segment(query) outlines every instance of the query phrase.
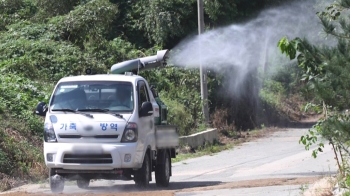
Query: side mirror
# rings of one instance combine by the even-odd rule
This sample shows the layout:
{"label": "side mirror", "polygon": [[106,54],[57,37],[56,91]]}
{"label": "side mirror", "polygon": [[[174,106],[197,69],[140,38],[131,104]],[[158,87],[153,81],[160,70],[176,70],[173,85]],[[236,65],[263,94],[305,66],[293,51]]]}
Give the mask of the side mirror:
{"label": "side mirror", "polygon": [[36,107],[36,109],[35,114],[41,116],[46,116],[46,114],[48,110],[48,108],[45,102],[39,102]]}
{"label": "side mirror", "polygon": [[153,114],[153,107],[151,103],[152,102],[146,102],[142,103],[142,104],[141,108],[139,112],[139,117],[144,117],[149,116]]}

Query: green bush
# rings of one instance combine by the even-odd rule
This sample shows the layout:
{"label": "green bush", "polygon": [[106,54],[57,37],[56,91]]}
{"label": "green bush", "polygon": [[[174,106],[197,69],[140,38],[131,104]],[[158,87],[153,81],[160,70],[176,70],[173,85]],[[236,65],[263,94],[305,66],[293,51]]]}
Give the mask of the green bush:
{"label": "green bush", "polygon": [[106,67],[97,62],[93,57],[86,56],[79,48],[67,42],[48,41],[43,39],[39,40],[17,39],[16,40],[8,41],[0,45],[0,67],[4,71],[14,73],[33,80],[50,81],[55,82],[65,76],[72,75],[79,75],[83,73],[88,66],[97,72],[102,72],[106,73]]}
{"label": "green bush", "polygon": [[[25,121],[17,118],[11,117],[6,113],[1,115],[2,119],[0,121],[0,137],[1,135],[0,144],[0,148],[2,153],[0,156],[5,158],[0,160],[0,164],[5,165],[0,167],[0,173],[6,174],[6,175],[18,177],[21,179],[29,179],[36,180],[44,178],[43,174],[47,172],[46,171],[44,165],[44,159],[42,149],[42,137],[36,135],[31,133],[31,129]],[[8,166],[7,162],[8,163],[12,166]],[[41,126],[41,133],[42,131],[42,124]]]}
{"label": "green bush", "polygon": [[[0,109],[1,113],[9,113],[11,117],[16,118],[19,122],[23,122],[27,125],[26,129],[17,129],[23,132],[27,131],[31,134],[42,136],[42,123],[39,118],[33,115],[33,110],[39,100],[47,102],[50,94],[53,88],[52,84],[41,82],[36,82],[26,78],[13,74],[4,74],[0,76]],[[0,120],[6,120],[1,118]]]}
{"label": "green bush", "polygon": [[184,105],[173,99],[172,98],[165,95],[161,95],[161,98],[163,102],[167,105],[168,109],[168,114],[167,118],[169,124],[178,126],[179,134],[181,136],[185,136],[190,134],[192,130],[192,124],[191,115]]}
{"label": "green bush", "polygon": [[0,147],[0,173],[3,173],[10,174],[14,167],[14,166],[9,158],[5,152],[4,153]]}
{"label": "green bush", "polygon": [[34,16],[37,11],[37,7],[35,6],[33,1],[29,0],[4,0],[0,1],[0,31],[7,30],[7,25],[13,24],[21,21],[29,19]]}
{"label": "green bush", "polygon": [[276,108],[279,108],[281,105],[281,100],[284,96],[285,90],[281,83],[273,80],[265,80],[264,83],[263,88],[260,90],[259,95],[262,101],[266,102],[267,104],[272,106]]}
{"label": "green bush", "polygon": [[[191,69],[172,67],[168,67],[164,69],[151,70],[143,72],[140,74],[147,79],[150,84],[156,84],[157,89],[161,96],[162,100],[165,99],[166,105],[170,104],[172,106],[169,109],[170,113],[172,109],[177,110],[180,116],[176,116],[174,112],[173,118],[178,118],[182,119],[172,123],[174,125],[180,126],[182,135],[187,135],[196,132],[200,129],[203,129],[202,100],[201,101],[200,91],[199,70],[195,69]],[[181,115],[184,115],[190,118],[185,121]]]}
{"label": "green bush", "polygon": [[107,34],[112,22],[116,17],[118,10],[116,5],[111,3],[107,0],[93,0],[83,5],[77,6],[74,10],[70,12],[66,15],[54,17],[55,18],[50,19],[49,23],[52,24],[58,28],[62,34],[61,35],[65,40],[70,41],[76,45],[83,48],[83,42],[90,40],[95,40],[97,44],[100,41],[104,39],[103,36]]}

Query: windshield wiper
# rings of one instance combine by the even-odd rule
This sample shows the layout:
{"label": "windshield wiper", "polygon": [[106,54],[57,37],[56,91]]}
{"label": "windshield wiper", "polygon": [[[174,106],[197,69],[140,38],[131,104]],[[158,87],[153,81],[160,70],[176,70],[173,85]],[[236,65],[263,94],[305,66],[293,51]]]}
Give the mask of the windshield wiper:
{"label": "windshield wiper", "polygon": [[78,110],[74,110],[66,108],[62,108],[64,109],[52,109],[52,111],[59,111],[70,112],[83,115],[90,118],[93,118],[93,115],[86,113],[79,112]]}
{"label": "windshield wiper", "polygon": [[108,109],[104,109],[97,108],[93,109],[82,109],[78,111],[87,111],[98,112],[107,113],[118,117],[123,118],[123,115],[122,115],[118,113],[109,112],[111,111]]}

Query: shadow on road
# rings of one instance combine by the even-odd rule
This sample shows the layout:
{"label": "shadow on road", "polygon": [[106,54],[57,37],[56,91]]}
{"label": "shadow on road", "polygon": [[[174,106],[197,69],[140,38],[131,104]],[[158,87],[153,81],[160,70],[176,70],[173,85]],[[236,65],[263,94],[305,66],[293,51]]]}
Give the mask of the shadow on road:
{"label": "shadow on road", "polygon": [[185,182],[171,182],[171,183],[168,188],[168,190],[175,190],[189,188],[197,187],[201,187],[212,186],[217,185],[223,183],[220,181],[187,181]]}
{"label": "shadow on road", "polygon": [[86,189],[85,190],[89,192],[97,193],[116,192],[128,192],[149,191],[160,191],[165,190],[169,191],[174,190],[179,190],[187,188],[203,187],[210,186],[218,185],[222,183],[221,181],[187,181],[185,182],[170,182],[169,187],[164,188],[162,187],[158,187],[154,182],[150,183],[149,187],[145,188],[139,187],[134,184],[116,184],[109,186],[93,186]]}
{"label": "shadow on road", "polygon": [[282,122],[275,124],[276,127],[285,128],[310,128],[318,122],[293,122],[287,121],[289,122]]}

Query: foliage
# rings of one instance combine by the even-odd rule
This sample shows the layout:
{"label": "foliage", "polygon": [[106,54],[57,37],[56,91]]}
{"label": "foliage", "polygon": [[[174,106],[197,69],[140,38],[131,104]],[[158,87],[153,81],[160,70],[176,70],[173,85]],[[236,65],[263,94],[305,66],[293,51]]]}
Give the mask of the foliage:
{"label": "foliage", "polygon": [[[303,80],[309,82],[317,93],[315,94],[328,105],[340,108],[340,109],[348,106],[350,102],[348,98],[350,92],[349,91],[350,87],[348,82],[349,78],[347,75],[350,71],[347,50],[348,52],[348,40],[340,39],[336,48],[320,47],[313,46],[305,40],[297,38],[289,42],[288,41],[280,41],[280,47],[282,52],[286,52],[291,58],[295,57],[296,51],[300,52],[297,58],[300,66],[304,72]],[[286,40],[286,38],[281,39]]]}
{"label": "foliage", "polygon": [[211,118],[213,127],[217,128],[219,132],[220,132],[226,136],[231,136],[235,135],[236,128],[235,127],[234,122],[230,122],[228,121],[230,112],[228,107],[223,109],[216,109],[214,113],[212,114],[211,115],[210,120]]}
{"label": "foliage", "polygon": [[108,31],[110,25],[113,21],[117,13],[117,6],[111,3],[107,0],[93,0],[82,6],[77,6],[74,10],[63,16],[59,16],[52,18],[49,22],[57,27],[61,33],[65,40],[69,40],[76,45],[82,48],[85,41],[94,40],[96,45],[98,45]]}
{"label": "foliage", "polygon": [[[127,26],[143,34],[148,38],[148,42],[169,48],[172,47],[184,37],[195,32],[198,29],[197,0],[155,0],[151,1],[141,0],[136,0],[129,13],[124,15],[131,21]],[[204,6],[204,19],[209,28],[214,28],[232,23],[234,21],[239,21],[255,14],[267,5],[274,5],[280,3],[279,0],[254,0],[248,1],[234,0],[230,1],[224,0],[203,0]]]}
{"label": "foliage", "polygon": [[278,67],[280,68],[276,68],[275,67],[276,73],[271,76],[271,80],[278,82],[281,84],[284,92],[282,93],[289,95],[293,93],[295,93],[296,89],[300,89],[300,87],[303,87],[303,83],[300,80],[301,71],[300,70],[296,63],[291,63],[293,64],[289,64],[282,66]]}
{"label": "foliage", "polygon": [[214,143],[205,142],[202,146],[200,146],[195,149],[191,149],[191,148],[187,146],[183,146],[179,153],[176,157],[172,159],[173,162],[177,162],[186,160],[186,159],[198,157],[205,155],[212,155],[219,152],[230,149],[234,146],[234,142],[225,143],[221,143],[217,141],[212,142]]}
{"label": "foliage", "polygon": [[79,48],[68,43],[62,42],[58,42],[43,40],[29,40],[20,38],[16,40],[6,42],[0,45],[0,66],[5,71],[21,75],[34,80],[56,81],[64,76],[71,75],[77,75],[82,73],[84,67],[90,67],[94,68],[87,59],[84,58],[84,55]]}
{"label": "foliage", "polygon": [[179,134],[180,135],[189,135],[191,130],[192,126],[191,114],[188,112],[183,104],[179,103],[175,100],[170,97],[166,97],[169,95],[163,94],[165,95],[161,94],[161,98],[167,106],[168,108],[168,116],[167,114],[168,122],[169,124],[176,125],[178,126]]}
{"label": "foliage", "polygon": [[[49,84],[41,82],[36,82],[24,77],[21,77],[15,74],[2,72],[3,73],[0,77],[0,162],[0,175],[13,176],[19,177],[24,180],[25,179],[37,180],[42,178],[45,173],[42,149],[40,138],[42,138],[42,120],[33,115],[33,106],[37,104],[38,100],[47,101],[49,93],[52,91],[52,86]],[[9,188],[6,184],[7,177],[3,177],[4,181],[0,180],[0,190]]]}
{"label": "foliage", "polygon": [[308,151],[313,144],[318,145],[312,154],[315,158],[318,152],[321,152],[324,145],[322,141],[319,141],[319,137],[323,137],[340,153],[341,157],[337,158],[337,154],[335,151],[340,172],[344,175],[343,169],[340,165],[340,162],[346,162],[342,155],[350,155],[348,148],[350,144],[349,127],[350,115],[346,112],[341,112],[350,106],[349,98],[350,92],[349,82],[350,64],[349,51],[350,35],[349,16],[350,0],[342,0],[338,3],[334,3],[326,7],[326,11],[317,13],[324,27],[324,32],[328,35],[338,39],[338,45],[334,47],[318,46],[312,45],[305,39],[296,38],[290,41],[286,38],[282,38],[279,43],[279,47],[282,53],[286,53],[292,60],[296,57],[299,65],[303,71],[303,80],[310,84],[315,94],[323,104],[309,105],[318,108],[323,108],[324,117],[317,123],[309,133],[301,137],[300,141]]}
{"label": "foliage", "polygon": [[34,16],[37,11],[37,8],[31,0],[3,0],[1,1],[0,2],[0,31],[7,30],[6,26],[9,25],[14,24],[21,21],[29,19]]}
{"label": "foliage", "polygon": [[4,150],[0,149],[0,167],[2,168],[2,172],[5,173],[11,173],[9,172],[13,170],[13,165],[12,165],[10,160],[6,153],[2,151]]}
{"label": "foliage", "polygon": [[[47,101],[55,83],[62,77],[83,74],[86,68],[92,68],[94,74],[106,73],[112,64],[129,59],[153,55],[163,47],[171,48],[188,35],[197,32],[197,1],[173,0],[168,1],[160,0],[149,1],[141,0],[130,1],[114,0],[59,0],[55,1],[35,0],[0,0],[0,70],[2,74],[0,80],[0,177],[19,177],[25,180],[36,180],[42,178],[46,175],[42,152],[42,119],[32,115],[34,108],[38,101]],[[188,134],[203,127],[203,123],[198,70],[172,67],[149,71],[142,73],[151,83],[157,84],[160,94],[170,109],[169,118],[171,122],[181,126],[181,134]],[[256,13],[265,6],[277,4],[279,0],[228,1],[224,0],[204,1],[206,28],[213,28],[246,18]],[[211,112],[220,107],[228,107],[230,103],[224,104],[219,93],[222,86],[223,77],[219,74],[208,73],[209,104]]]}
{"label": "foliage", "polygon": [[[149,49],[137,49],[135,45],[125,40],[120,37],[117,37],[110,41],[102,40],[97,47],[94,43],[94,41],[85,43],[85,49],[88,54],[91,54],[93,58],[101,62],[105,65],[112,65],[118,62],[133,59],[150,55],[154,55],[158,50],[162,49],[156,46]],[[97,69],[96,73],[97,72],[102,72]]]}
{"label": "foliage", "polygon": [[[0,132],[1,139],[0,140],[0,147],[4,155],[2,160],[2,164],[8,167],[1,167],[1,173],[9,176],[13,176],[18,177],[23,180],[27,179],[30,180],[34,180],[43,179],[43,176],[46,172],[44,165],[44,161],[42,145],[38,136],[29,132],[30,131],[28,125],[25,121],[14,118],[5,113],[0,115],[2,119],[0,122],[1,127]],[[9,168],[10,166],[10,170],[5,168]]]}
{"label": "foliage", "polygon": [[316,129],[319,134],[326,139],[331,143],[338,147],[342,149],[347,156],[349,156],[350,154],[347,147],[349,144],[350,139],[350,135],[348,131],[350,127],[350,115],[346,113],[346,114],[339,113],[335,113],[330,115],[325,119],[319,122],[320,126]]}
{"label": "foliage", "polygon": [[237,9],[237,3],[239,3],[240,2],[230,1],[214,0],[212,1],[208,0],[204,0],[204,11],[208,16],[208,17],[214,21],[218,22],[223,21],[231,21],[235,19],[239,13]]}
{"label": "foliage", "polygon": [[[164,102],[167,104],[170,104],[169,112],[172,117],[169,116],[168,119],[177,125],[181,126],[180,127],[181,134],[187,135],[194,132],[202,122],[202,113],[200,92],[199,71],[197,70],[172,67],[168,67],[168,68],[156,70],[157,71],[152,70],[141,73],[141,75],[148,79],[149,84],[156,84],[158,90],[160,94],[162,99],[165,98]],[[186,121],[183,117],[187,117]],[[178,114],[183,113],[180,115]]]}
{"label": "foliage", "polygon": [[285,88],[283,88],[282,84],[279,82],[272,80],[265,80],[264,83],[263,87],[260,92],[259,95],[259,96],[262,100],[263,101],[276,108],[280,107],[282,97],[283,99],[284,97],[284,92]]}
{"label": "foliage", "polygon": [[[310,150],[310,147],[315,144],[317,143],[318,139],[318,135],[322,132],[322,128],[320,125],[321,122],[318,122],[317,124],[313,126],[313,129],[316,131],[310,130],[309,129],[309,133],[300,137],[299,143],[302,143],[305,147],[306,150]],[[318,145],[319,147],[313,150],[312,151],[312,155],[315,159],[317,156],[318,152],[323,152],[322,147],[323,149],[324,145],[321,141]]]}
{"label": "foliage", "polygon": [[3,74],[0,78],[0,109],[1,113],[9,112],[12,117],[20,120],[24,120],[30,123],[27,131],[31,130],[35,135],[41,135],[42,133],[41,129],[42,129],[41,121],[37,118],[33,116],[33,112],[32,107],[38,103],[38,100],[48,101],[49,97],[49,93],[52,89],[52,86],[46,83],[34,82],[29,79],[25,78],[12,74]]}
{"label": "foliage", "polygon": [[36,0],[36,6],[41,8],[39,13],[37,14],[37,18],[39,18],[43,19],[66,14],[73,10],[75,6],[78,6],[81,1],[82,0],[68,0],[52,1],[40,0]]}
{"label": "foliage", "polygon": [[181,24],[186,21],[186,17],[188,19],[191,14],[193,15],[193,12],[189,11],[194,1],[178,0],[165,1],[163,0],[156,0],[152,1],[138,0],[134,8],[135,15],[136,17],[134,23],[134,28],[138,28],[140,30],[144,30],[146,35],[150,41],[153,41],[158,44],[164,44],[165,40],[171,37],[183,35],[187,27],[193,27],[191,26]]}
{"label": "foliage", "polygon": [[305,112],[306,112],[310,110],[317,113],[317,114],[321,114],[323,112],[322,109],[324,108],[319,107],[321,106],[313,103],[308,102],[310,103],[308,103],[301,109]]}

